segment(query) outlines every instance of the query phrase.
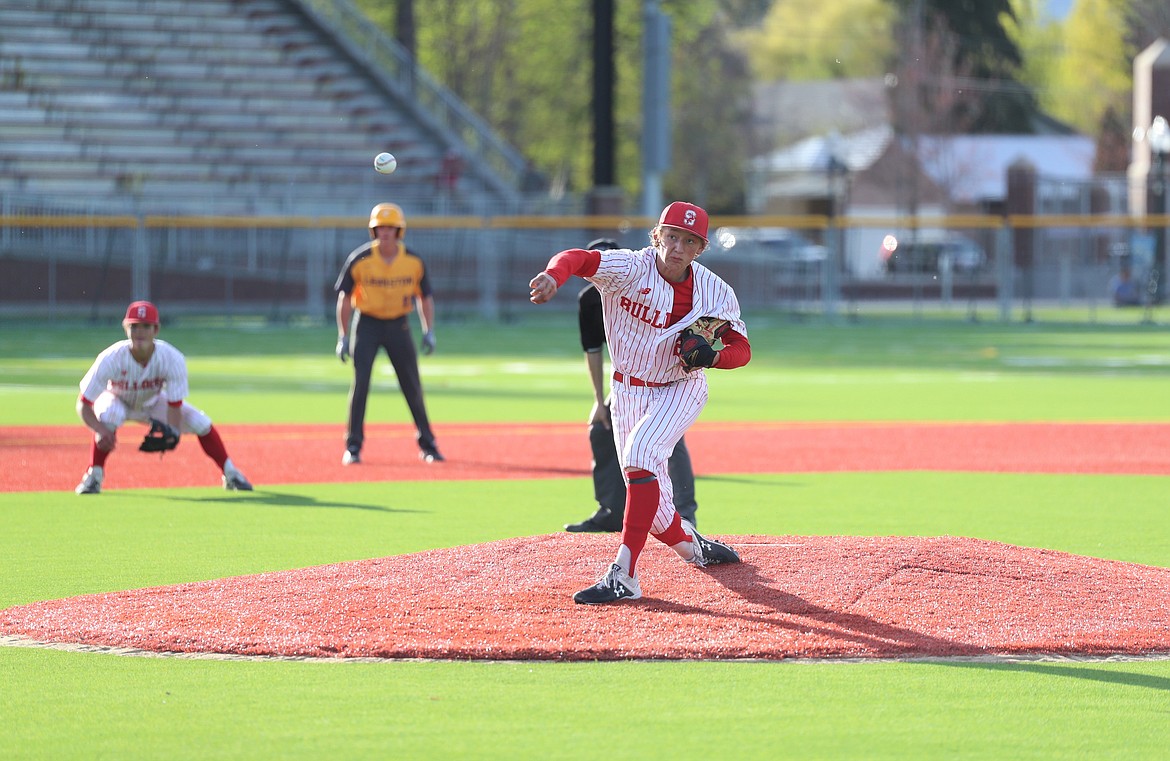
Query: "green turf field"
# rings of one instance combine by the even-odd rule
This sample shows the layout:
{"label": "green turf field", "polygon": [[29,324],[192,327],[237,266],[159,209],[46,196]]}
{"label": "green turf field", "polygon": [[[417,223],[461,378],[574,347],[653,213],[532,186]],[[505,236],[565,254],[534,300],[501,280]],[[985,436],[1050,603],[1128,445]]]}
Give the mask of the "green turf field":
{"label": "green turf field", "polygon": [[[0,647],[0,756],[9,758],[663,758],[705,755],[736,758],[1159,758],[1170,741],[1170,661],[647,663],[356,663],[205,661]],[[60,597],[361,559],[554,531],[591,511],[588,479],[539,482],[259,485],[255,500],[213,489],[129,490],[83,499],[69,493],[0,494],[0,607]],[[741,371],[714,374],[705,420],[835,420],[1170,421],[1170,331],[1153,325],[1056,322],[1061,315],[1040,313],[1031,325],[892,315],[832,322],[749,315],[755,360]],[[696,483],[703,526],[715,534],[958,535],[1170,567],[1166,477],[912,473],[706,475]],[[584,421],[590,396],[570,313],[555,313],[543,320],[504,326],[448,325],[439,330],[439,353],[422,361],[430,411],[439,435],[444,421]],[[188,356],[194,401],[221,423],[342,422],[349,372],[332,357],[333,330],[189,321],[162,329]],[[0,327],[0,425],[73,424],[77,384],[96,352],[120,336],[117,325],[101,328],[48,326]],[[386,367],[371,398],[370,422],[406,422],[405,407]]]}

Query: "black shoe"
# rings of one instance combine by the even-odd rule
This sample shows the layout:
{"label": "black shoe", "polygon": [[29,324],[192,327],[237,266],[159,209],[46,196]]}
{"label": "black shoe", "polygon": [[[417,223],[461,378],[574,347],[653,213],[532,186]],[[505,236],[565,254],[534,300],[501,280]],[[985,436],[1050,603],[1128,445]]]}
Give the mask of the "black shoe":
{"label": "black shoe", "polygon": [[641,598],[640,584],[636,578],[628,576],[617,563],[613,563],[607,572],[596,584],[573,595],[574,602],[581,604],[602,604],[626,600],[635,600]]}
{"label": "black shoe", "polygon": [[564,525],[567,532],[580,533],[594,533],[617,532],[622,530],[622,526],[620,521],[615,524],[612,520],[599,520],[596,515],[578,523]]}
{"label": "black shoe", "polygon": [[424,448],[419,454],[420,459],[424,462],[429,463],[446,461],[436,448]]}
{"label": "black shoe", "polygon": [[740,556],[729,546],[718,541],[704,537],[692,528],[695,550],[695,556],[690,562],[702,567],[722,564],[741,563]]}

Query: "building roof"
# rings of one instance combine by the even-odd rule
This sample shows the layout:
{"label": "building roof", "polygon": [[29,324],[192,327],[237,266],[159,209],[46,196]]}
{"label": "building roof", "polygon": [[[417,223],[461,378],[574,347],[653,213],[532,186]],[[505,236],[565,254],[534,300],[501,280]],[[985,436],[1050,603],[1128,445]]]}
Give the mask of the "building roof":
{"label": "building roof", "polygon": [[924,172],[942,187],[949,188],[953,199],[962,202],[976,202],[987,199],[1002,199],[1006,194],[1007,169],[1018,161],[1026,161],[1034,167],[1038,175],[1048,178],[1084,181],[1092,178],[1096,146],[1092,138],[1076,135],[959,135],[953,136],[920,138],[917,153]]}
{"label": "building roof", "polygon": [[[956,136],[923,136],[918,138],[916,151],[908,139],[902,140],[903,153],[917,156],[922,171],[937,187],[947,189],[952,201],[963,203],[1002,199],[1006,194],[1007,169],[1020,159],[1031,164],[1042,177],[1080,182],[1092,178],[1096,146],[1092,138],[1076,135],[960,135]],[[863,175],[887,153],[895,139],[892,129],[886,124],[845,135],[829,134],[804,138],[788,146],[752,159],[751,173],[769,176],[769,191],[790,197],[826,188],[825,180],[833,155],[855,176]],[[784,182],[776,175],[786,175]]]}
{"label": "building roof", "polygon": [[772,145],[783,145],[808,136],[823,134],[835,130],[844,133],[852,133],[876,124],[889,124],[891,118],[887,89],[883,78],[806,81],[777,81],[757,83],[753,88],[753,109],[755,126],[762,136],[775,141]]}
{"label": "building roof", "polygon": [[850,172],[860,172],[870,167],[885,151],[893,138],[893,130],[887,125],[884,124],[845,135],[836,132],[804,138],[790,145],[754,159],[751,164],[753,170],[760,171],[801,173],[806,172],[822,173],[828,171],[834,155]]}

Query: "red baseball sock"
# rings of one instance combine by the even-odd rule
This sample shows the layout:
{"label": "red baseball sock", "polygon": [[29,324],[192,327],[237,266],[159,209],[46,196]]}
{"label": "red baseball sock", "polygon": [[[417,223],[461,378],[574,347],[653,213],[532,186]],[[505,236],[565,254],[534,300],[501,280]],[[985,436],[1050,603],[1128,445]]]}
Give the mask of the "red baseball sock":
{"label": "red baseball sock", "polygon": [[658,507],[659,497],[659,486],[656,476],[648,471],[639,469],[628,472],[629,483],[622,534],[622,544],[630,551],[629,575],[634,576],[638,558],[647,540]]}
{"label": "red baseball sock", "polygon": [[672,547],[680,543],[692,541],[692,537],[682,528],[682,518],[676,511],[669,527],[663,532],[658,534],[654,534],[655,538],[667,545]]}
{"label": "red baseball sock", "polygon": [[215,461],[218,467],[222,470],[228,458],[228,454],[220,436],[213,425],[206,434],[198,437],[199,442],[203,450],[209,457]]}
{"label": "red baseball sock", "polygon": [[110,452],[101,450],[94,441],[91,446],[91,466],[96,467],[103,467],[110,453]]}

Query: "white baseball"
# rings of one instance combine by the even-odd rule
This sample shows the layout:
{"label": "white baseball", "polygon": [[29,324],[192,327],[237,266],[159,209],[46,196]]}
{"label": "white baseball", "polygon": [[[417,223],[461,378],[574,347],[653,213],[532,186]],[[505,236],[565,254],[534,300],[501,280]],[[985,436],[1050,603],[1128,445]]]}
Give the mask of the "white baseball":
{"label": "white baseball", "polygon": [[393,154],[386,152],[382,152],[377,155],[374,160],[374,168],[380,173],[385,174],[389,174],[394,172],[397,166],[397,160]]}

